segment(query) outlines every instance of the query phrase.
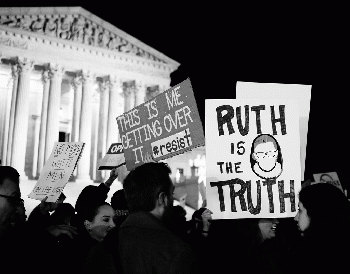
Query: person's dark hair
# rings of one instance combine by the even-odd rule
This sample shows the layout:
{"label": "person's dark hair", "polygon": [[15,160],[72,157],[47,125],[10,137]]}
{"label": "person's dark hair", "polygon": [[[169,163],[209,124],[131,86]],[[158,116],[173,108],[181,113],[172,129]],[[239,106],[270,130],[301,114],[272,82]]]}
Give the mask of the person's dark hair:
{"label": "person's dark hair", "polygon": [[0,186],[2,185],[5,179],[10,179],[10,180],[19,184],[19,178],[20,176],[17,170],[14,168],[10,166],[0,166]]}
{"label": "person's dark hair", "polygon": [[182,206],[178,205],[175,206],[174,207],[173,205],[172,212],[174,215],[174,217],[179,218],[185,218],[186,221],[186,216],[187,212],[186,211]]}
{"label": "person's dark hair", "polygon": [[101,203],[105,202],[106,197],[102,195],[97,191],[96,191],[98,187],[93,185],[88,185],[82,190],[77,199],[75,206],[75,211],[78,213],[85,210],[83,209],[92,203],[92,199],[94,203]]}
{"label": "person's dark hair", "polygon": [[112,206],[108,203],[106,202],[91,202],[91,204],[86,206],[83,210],[78,213],[80,216],[81,220],[85,221],[86,220],[92,222],[93,220],[99,212],[100,208],[105,205]]}
{"label": "person's dark hair", "polygon": [[162,162],[151,162],[138,166],[130,172],[124,180],[123,187],[125,192],[125,196],[127,201],[129,212],[146,211],[148,212],[153,210],[155,207],[156,201],[160,193],[163,192],[168,196],[172,195],[170,194],[172,183],[170,178],[171,170],[167,164]]}
{"label": "person's dark hair", "polygon": [[261,231],[259,227],[260,218],[252,218],[248,219],[242,220],[243,233],[243,237],[247,240],[247,246],[249,246],[249,249],[256,249],[263,241],[263,237]]}
{"label": "person's dark hair", "polygon": [[[334,234],[340,234],[350,228],[350,205],[348,200],[342,191],[333,185],[326,183],[320,183],[307,186],[301,189],[299,193],[299,200],[303,205],[307,212],[310,222],[309,227],[304,231],[306,236],[319,237],[324,238],[325,235]],[[336,232],[330,232],[336,229]]]}
{"label": "person's dark hair", "polygon": [[125,193],[124,189],[120,189],[116,191],[111,198],[111,206],[112,206],[114,210],[128,210],[127,201],[125,197]]}
{"label": "person's dark hair", "polygon": [[51,215],[51,223],[54,225],[68,224],[69,226],[69,223],[66,223],[66,221],[71,219],[75,214],[75,210],[73,206],[71,204],[67,203],[63,203],[58,206],[58,207]]}

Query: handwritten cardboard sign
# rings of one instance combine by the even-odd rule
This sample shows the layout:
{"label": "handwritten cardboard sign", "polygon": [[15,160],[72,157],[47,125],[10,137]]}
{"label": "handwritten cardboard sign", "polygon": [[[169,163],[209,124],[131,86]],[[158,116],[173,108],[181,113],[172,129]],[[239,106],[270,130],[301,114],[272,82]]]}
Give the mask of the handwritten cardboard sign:
{"label": "handwritten cardboard sign", "polygon": [[313,174],[314,179],[315,181],[311,184],[320,183],[328,183],[333,185],[337,187],[344,192],[344,191],[341,184],[337,174],[336,172],[326,172],[328,173],[323,173]]}
{"label": "handwritten cardboard sign", "polygon": [[223,100],[206,100],[205,111],[206,149],[207,203],[215,219],[263,218],[288,217],[296,216],[298,193],[301,187],[300,145],[298,107],[296,100],[232,100]]}
{"label": "handwritten cardboard sign", "polygon": [[205,142],[202,124],[199,115],[190,80],[188,79],[165,91],[154,98],[138,106],[118,117],[117,120],[120,136],[123,146],[127,169],[130,170],[144,162],[146,153],[150,153],[155,160],[162,160],[187,151],[199,146],[203,146]]}
{"label": "handwritten cardboard sign", "polygon": [[303,182],[304,177],[306,154],[307,137],[308,129],[308,124],[310,108],[311,94],[312,85],[291,84],[271,83],[264,83],[244,82],[238,81],[236,87],[236,99],[290,99],[298,101],[298,108],[300,143],[301,172],[301,179]]}
{"label": "handwritten cardboard sign", "polygon": [[47,202],[56,202],[60,194],[63,190],[74,170],[80,157],[83,150],[85,144],[82,142],[55,142],[53,150],[50,156],[46,162],[41,172],[38,180],[32,191],[27,197],[34,199],[41,200],[46,196],[48,196]]}
{"label": "handwritten cardboard sign", "polygon": [[97,169],[102,170],[111,170],[116,167],[118,167],[124,164],[125,164],[125,160],[123,151],[123,147],[121,143],[113,143],[110,147],[106,154],[100,162],[99,168]]}

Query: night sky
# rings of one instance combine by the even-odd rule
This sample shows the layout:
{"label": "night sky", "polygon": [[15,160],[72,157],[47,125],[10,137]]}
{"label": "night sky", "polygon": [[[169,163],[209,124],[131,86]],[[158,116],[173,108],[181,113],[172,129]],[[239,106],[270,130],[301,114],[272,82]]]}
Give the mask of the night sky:
{"label": "night sky", "polygon": [[189,1],[182,4],[176,1],[163,1],[163,6],[154,7],[145,2],[141,5],[136,1],[90,1],[92,4],[65,4],[61,1],[56,5],[51,1],[42,2],[33,1],[16,6],[47,6],[80,6],[148,45],[180,63],[179,69],[171,75],[171,85],[176,85],[187,78],[191,80],[199,111],[204,127],[204,99],[224,99],[235,98],[236,81],[301,84],[312,85],[306,160],[305,179],[313,179],[312,174],[317,173],[336,171],[343,186],[350,188],[345,162],[349,154],[348,135],[349,120],[347,101],[349,90],[347,83],[349,76],[349,46],[345,18],[339,12],[335,15],[327,6],[323,12],[301,8],[284,7],[279,11],[265,7],[217,6],[207,6],[203,1],[200,6],[189,5]]}

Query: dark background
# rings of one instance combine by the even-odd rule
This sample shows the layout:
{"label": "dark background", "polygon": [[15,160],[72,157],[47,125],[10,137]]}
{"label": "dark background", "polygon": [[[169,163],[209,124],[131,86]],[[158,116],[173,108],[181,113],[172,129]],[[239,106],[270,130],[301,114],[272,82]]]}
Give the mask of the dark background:
{"label": "dark background", "polygon": [[313,179],[312,174],[317,173],[336,171],[343,186],[349,188],[349,176],[346,167],[347,157],[350,156],[347,137],[349,124],[348,106],[349,48],[346,16],[341,13],[346,7],[320,6],[315,7],[299,6],[242,6],[235,5],[226,6],[209,4],[191,5],[187,2],[165,2],[157,6],[146,3],[127,1],[128,3],[99,1],[92,1],[88,4],[57,1],[29,1],[25,3],[15,3],[18,6],[81,6],[90,12],[182,64],[171,76],[171,87],[190,77],[204,128],[204,105],[205,99],[235,98],[236,81],[283,83],[312,85],[306,159],[305,180]]}

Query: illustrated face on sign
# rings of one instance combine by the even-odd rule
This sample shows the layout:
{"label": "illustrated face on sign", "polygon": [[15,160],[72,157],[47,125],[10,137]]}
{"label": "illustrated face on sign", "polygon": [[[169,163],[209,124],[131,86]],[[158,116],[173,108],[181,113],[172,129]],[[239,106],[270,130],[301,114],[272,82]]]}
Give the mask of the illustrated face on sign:
{"label": "illustrated face on sign", "polygon": [[333,181],[333,178],[328,174],[322,174],[320,177],[320,181],[326,182],[327,181]]}
{"label": "illustrated face on sign", "polygon": [[270,135],[266,134],[262,134],[255,138],[252,145],[251,154],[251,163],[252,169],[255,174],[261,178],[265,179],[269,179],[276,178],[281,174],[282,170],[282,159],[280,149],[278,144],[274,137]]}

